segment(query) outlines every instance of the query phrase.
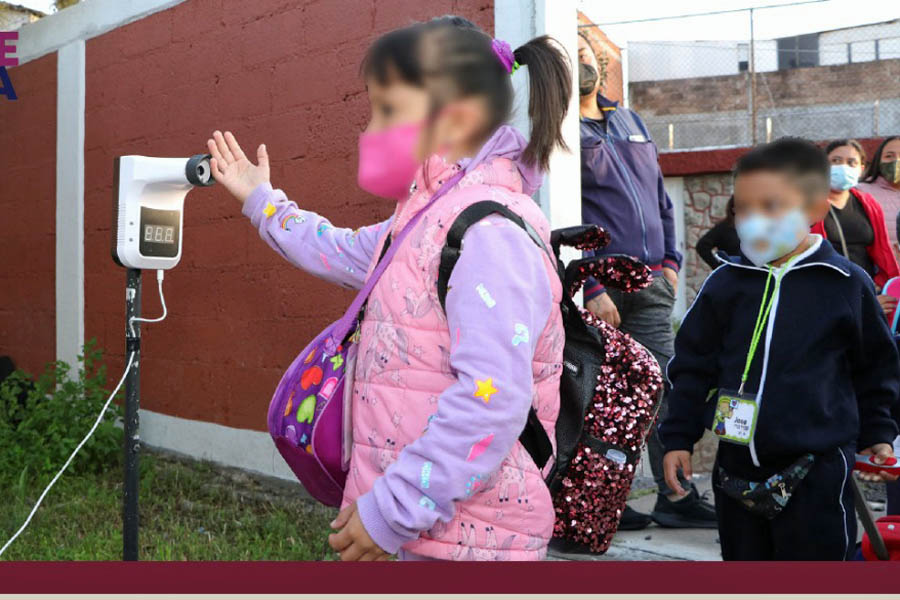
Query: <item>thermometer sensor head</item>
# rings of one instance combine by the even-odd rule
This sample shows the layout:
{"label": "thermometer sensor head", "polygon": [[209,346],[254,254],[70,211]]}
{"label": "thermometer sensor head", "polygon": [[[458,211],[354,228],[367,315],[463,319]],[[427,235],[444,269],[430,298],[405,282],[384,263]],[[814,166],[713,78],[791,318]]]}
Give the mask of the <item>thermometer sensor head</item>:
{"label": "thermometer sensor head", "polygon": [[163,158],[132,155],[117,157],[114,164],[113,211],[111,250],[113,260],[121,266],[138,269],[170,269],[177,265],[181,256],[183,233],[183,199],[192,188],[209,186],[215,183],[211,173],[209,154],[199,154],[188,158]]}

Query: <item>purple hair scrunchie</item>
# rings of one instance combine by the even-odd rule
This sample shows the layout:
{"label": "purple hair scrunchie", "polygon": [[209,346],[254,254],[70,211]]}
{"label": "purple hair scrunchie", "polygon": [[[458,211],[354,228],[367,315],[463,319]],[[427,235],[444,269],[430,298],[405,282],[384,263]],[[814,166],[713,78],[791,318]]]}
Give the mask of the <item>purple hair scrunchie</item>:
{"label": "purple hair scrunchie", "polygon": [[509,74],[513,74],[517,70],[520,65],[516,62],[512,48],[506,41],[494,38],[491,45],[493,51],[501,63]]}

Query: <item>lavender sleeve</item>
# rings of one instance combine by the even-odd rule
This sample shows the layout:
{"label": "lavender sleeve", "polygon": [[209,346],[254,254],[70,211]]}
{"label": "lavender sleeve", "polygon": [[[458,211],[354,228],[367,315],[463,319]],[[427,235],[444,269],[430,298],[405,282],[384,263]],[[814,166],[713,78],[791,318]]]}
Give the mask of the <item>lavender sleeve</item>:
{"label": "lavender sleeve", "polygon": [[242,212],[258,230],[261,238],[281,256],[296,266],[325,280],[358,290],[362,286],[381,234],[389,226],[390,220],[355,230],[334,227],[327,219],[311,211],[300,210],[294,202],[288,200],[283,191],[272,188],[268,182],[256,187],[244,203]]}
{"label": "lavender sleeve", "polygon": [[357,502],[360,518],[370,536],[385,551],[394,553],[405,543],[415,539],[439,520],[449,522],[455,513],[455,502],[468,498],[479,483],[498,469],[523,430],[532,402],[532,362],[537,340],[548,320],[552,303],[551,291],[540,250],[523,230],[501,217],[492,215],[469,229],[464,238],[463,250],[450,278],[445,310],[451,335],[450,364],[458,379],[441,394],[436,411],[423,435],[400,452],[397,460]]}

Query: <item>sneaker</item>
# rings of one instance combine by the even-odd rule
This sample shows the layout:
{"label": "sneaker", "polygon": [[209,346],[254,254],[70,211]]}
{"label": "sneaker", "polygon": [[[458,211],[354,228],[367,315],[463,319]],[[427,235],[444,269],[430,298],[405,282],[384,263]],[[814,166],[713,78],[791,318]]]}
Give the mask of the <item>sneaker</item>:
{"label": "sneaker", "polygon": [[662,527],[673,528],[694,528],[715,529],[718,525],[714,506],[706,501],[705,494],[701,497],[695,486],[691,483],[691,490],[688,495],[679,500],[674,501],[670,500],[664,495],[658,495],[656,504],[651,514],[652,520]]}
{"label": "sneaker", "polygon": [[640,530],[646,528],[652,521],[651,517],[647,514],[636,511],[626,504],[623,514],[619,523],[618,530],[621,531],[627,531]]}

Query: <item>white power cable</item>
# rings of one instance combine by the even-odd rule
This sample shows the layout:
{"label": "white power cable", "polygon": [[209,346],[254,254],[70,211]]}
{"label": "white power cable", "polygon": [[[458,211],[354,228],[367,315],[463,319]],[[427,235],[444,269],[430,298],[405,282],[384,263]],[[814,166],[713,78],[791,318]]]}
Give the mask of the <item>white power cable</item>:
{"label": "white power cable", "polygon": [[89,439],[93,434],[101,422],[106,411],[115,396],[118,392],[128,373],[132,365],[134,354],[132,353],[129,358],[123,374],[116,387],[104,405],[89,432],[76,447],[62,467],[46,487],[23,524],[2,548],[0,548],[0,556],[24,530],[28,525],[48,492],[72,461],[81,448]]}
{"label": "white power cable", "polygon": [[[23,524],[9,540],[0,549],[0,557],[7,549],[27,527],[49,491],[70,464],[79,451],[95,432],[102,420],[109,406],[124,382],[133,364],[135,352],[131,352],[122,376],[102,408],[97,418],[88,433],[78,444],[66,461],[47,486],[42,493]],[[163,270],[157,270],[157,276],[160,299],[163,307],[163,313],[161,317],[153,319],[147,319],[132,317],[129,323],[130,330],[133,321],[149,322],[159,322],[165,319],[167,315],[167,311],[162,290]]]}
{"label": "white power cable", "polygon": [[133,317],[129,320],[129,329],[134,336],[134,332],[132,326],[133,322],[137,322],[154,323],[159,322],[165,319],[167,315],[167,309],[164,298],[162,286],[164,275],[164,270],[160,269],[157,272],[158,289],[163,311],[162,316],[152,319]]}

